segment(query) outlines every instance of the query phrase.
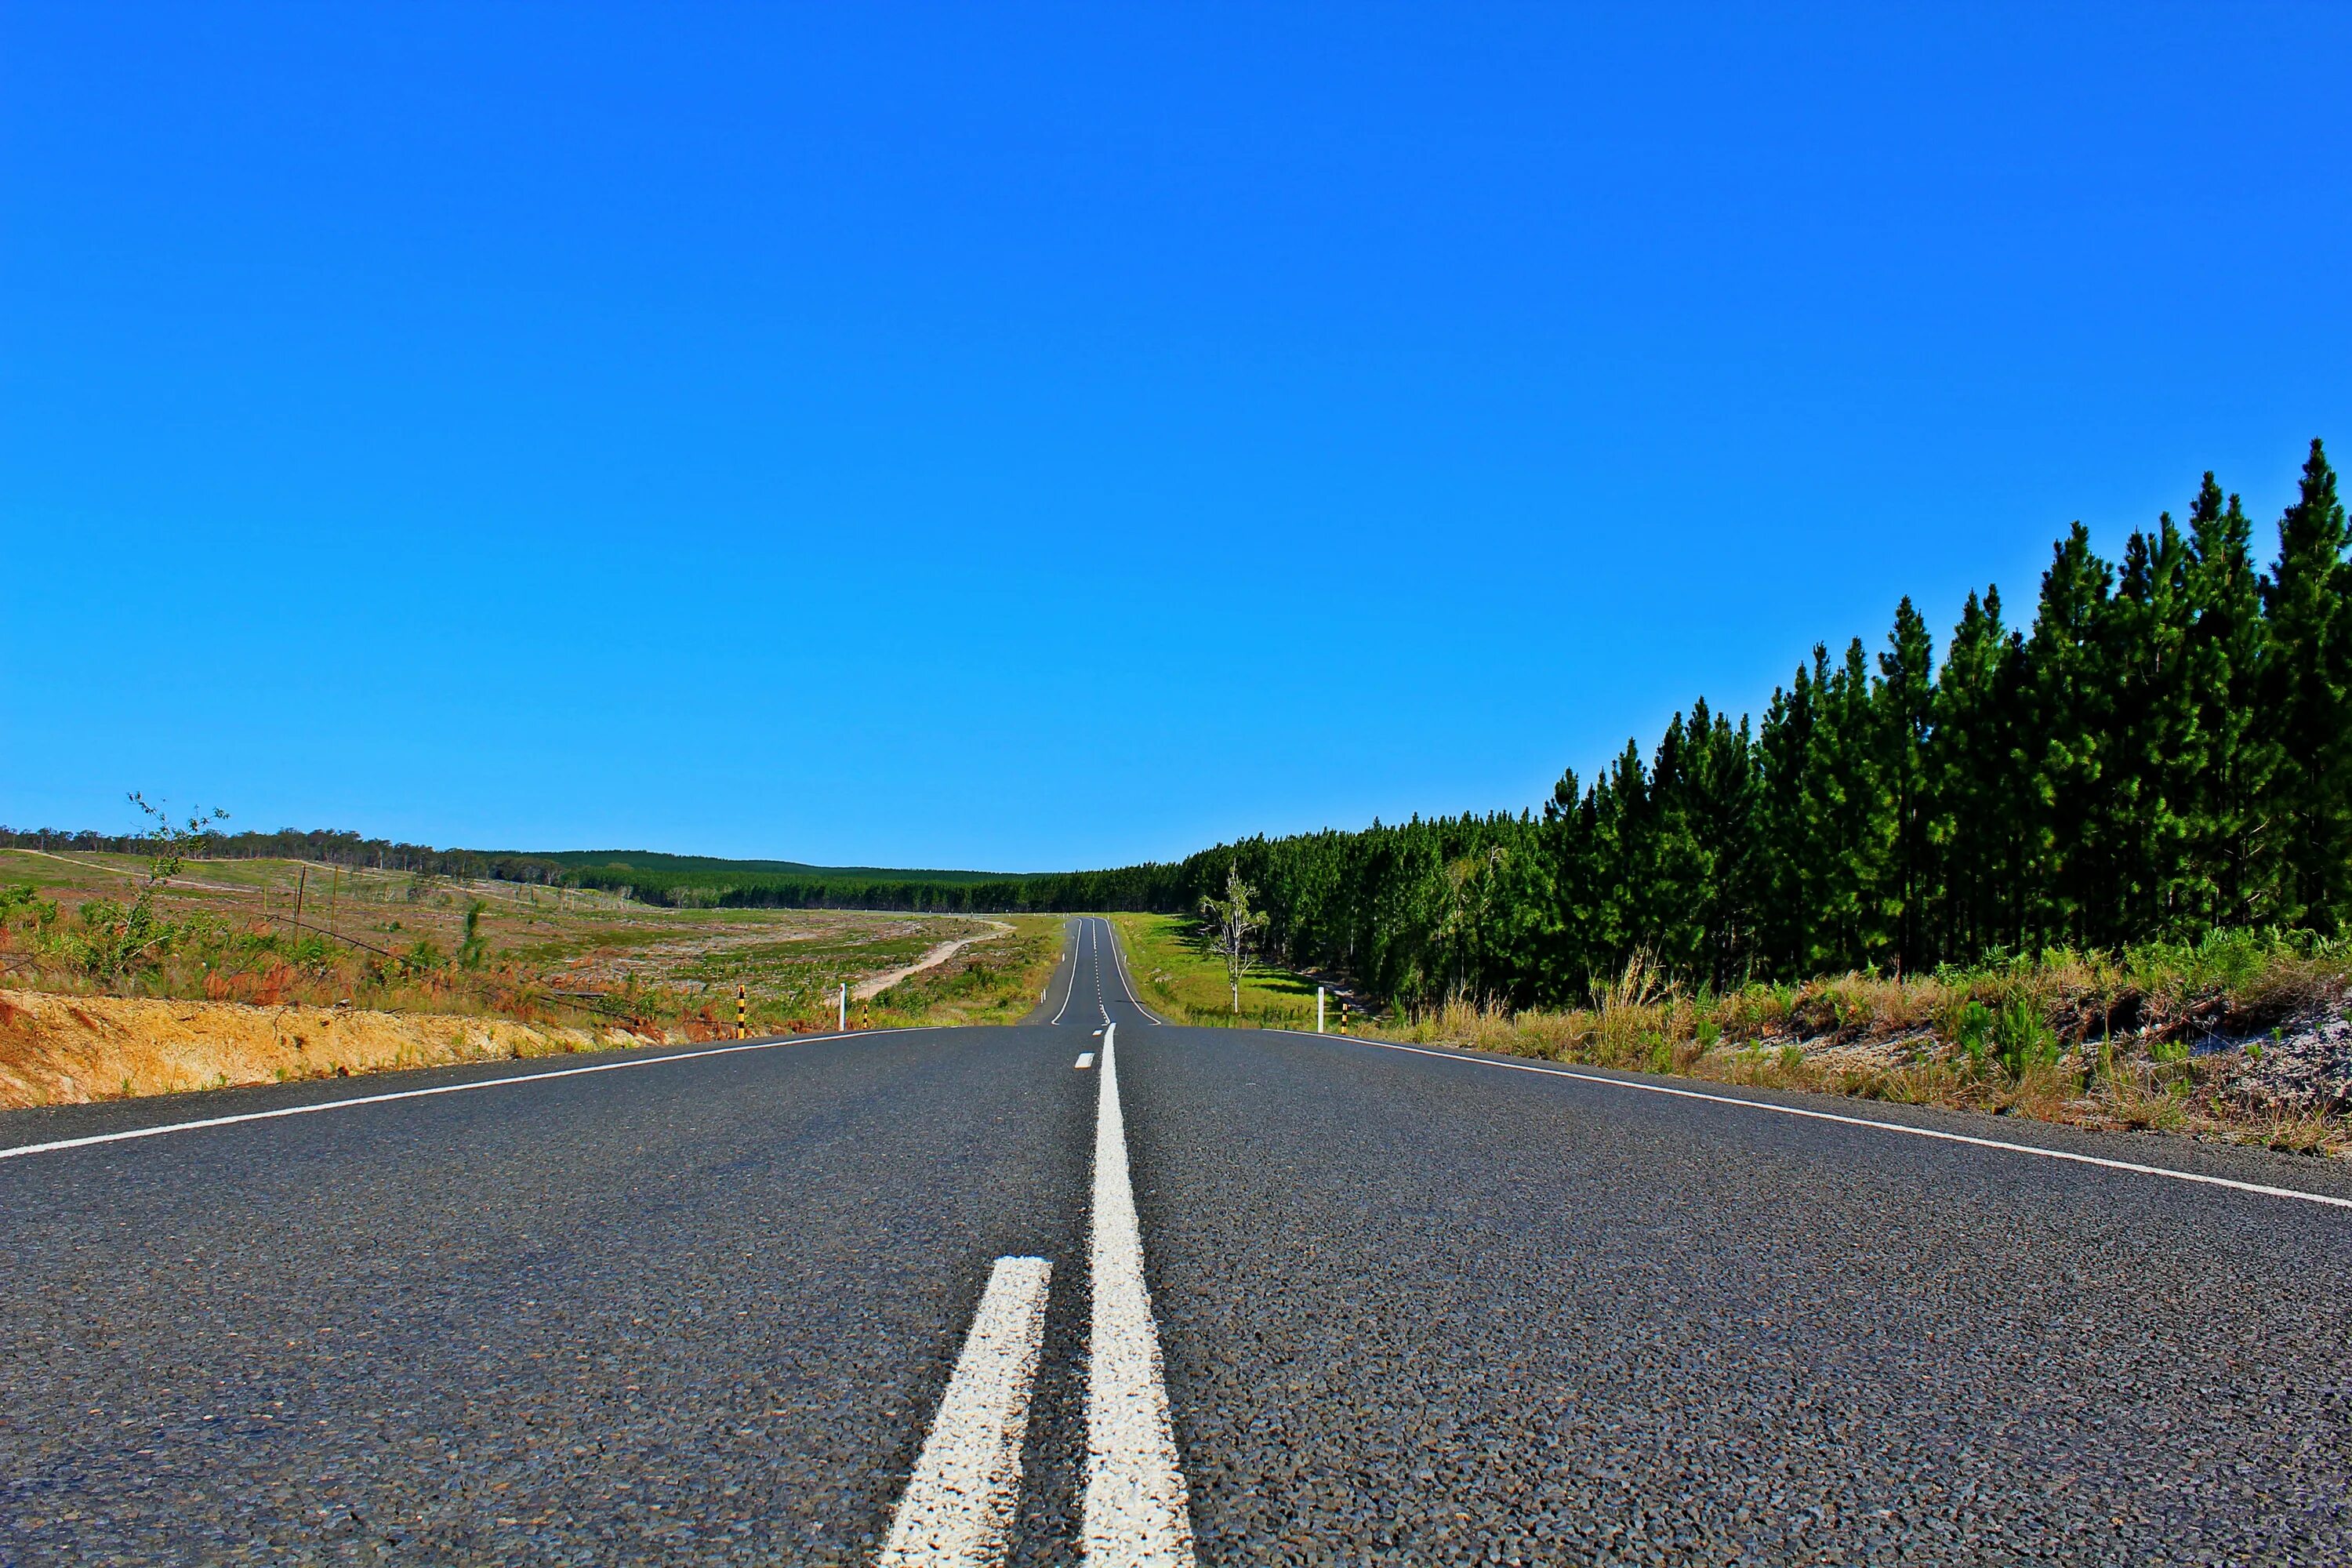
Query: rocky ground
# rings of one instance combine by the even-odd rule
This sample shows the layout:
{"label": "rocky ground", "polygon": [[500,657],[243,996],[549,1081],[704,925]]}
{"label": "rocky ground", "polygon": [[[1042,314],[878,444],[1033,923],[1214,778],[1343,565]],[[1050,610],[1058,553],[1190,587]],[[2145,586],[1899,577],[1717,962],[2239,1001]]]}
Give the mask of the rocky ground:
{"label": "rocky ground", "polygon": [[2301,1113],[2345,1113],[2352,1110],[2352,1018],[2340,1010],[2332,1009],[2302,1017],[2269,1035],[2243,1039],[2212,1041],[2211,1047],[2242,1054],[2244,1060],[2231,1079],[2231,1088],[2252,1099]]}

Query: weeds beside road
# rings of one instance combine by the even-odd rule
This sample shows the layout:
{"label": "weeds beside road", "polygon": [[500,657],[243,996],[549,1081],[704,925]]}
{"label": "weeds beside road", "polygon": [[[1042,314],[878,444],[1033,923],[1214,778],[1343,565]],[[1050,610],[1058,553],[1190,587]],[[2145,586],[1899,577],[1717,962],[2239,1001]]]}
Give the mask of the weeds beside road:
{"label": "weeds beside road", "polygon": [[1384,1020],[1383,1036],[1608,1068],[1635,1069],[2095,1126],[2180,1131],[2304,1153],[2352,1154],[2352,1027],[2345,1020],[2352,959],[2343,944],[2223,931],[2195,944],[2150,944],[2114,955],[2055,952],[1913,978],[1851,974],[1793,985],[1753,985],[1721,996],[1685,994],[1638,962],[1598,990],[1591,1008],[1520,1013],[1458,1002],[1419,1017]]}
{"label": "weeds beside road", "polygon": [[[1352,1022],[1355,1031],[1401,1042],[1453,1046],[1573,1064],[1686,1076],[1732,1084],[1801,1089],[2083,1125],[2184,1132],[2299,1152],[2352,1155],[2352,943],[2226,931],[2195,943],[2147,944],[2113,955],[2056,952],[1905,978],[1853,973],[1794,984],[1751,985],[1723,994],[1686,992],[1639,960],[1595,989],[1591,1006],[1543,1012],[1458,1001],[1416,1015],[1395,1010]],[[1194,922],[1171,916],[1113,915],[1141,1001],[1173,1023],[1313,1029],[1316,978],[1258,965],[1244,982],[1242,1014],[1232,1012],[1223,967]]]}
{"label": "weeds beside road", "polygon": [[[45,1103],[631,1043],[709,1040],[734,1034],[739,985],[751,1031],[774,1034],[833,1027],[838,987],[914,965],[949,941],[976,939],[941,964],[909,975],[852,1011],[853,1025],[1005,1022],[1022,1016],[1051,971],[1061,921],[1034,915],[1001,921],[848,910],[657,910],[593,892],[270,861],[191,859],[163,879],[138,857],[0,851],[0,984],[15,995],[0,1014],[0,1104]],[[330,1051],[289,1047],[289,1031],[340,1042]],[[322,1021],[298,1028],[285,1020],[316,1013]],[[66,1013],[38,1004],[45,995],[68,1004]]]}

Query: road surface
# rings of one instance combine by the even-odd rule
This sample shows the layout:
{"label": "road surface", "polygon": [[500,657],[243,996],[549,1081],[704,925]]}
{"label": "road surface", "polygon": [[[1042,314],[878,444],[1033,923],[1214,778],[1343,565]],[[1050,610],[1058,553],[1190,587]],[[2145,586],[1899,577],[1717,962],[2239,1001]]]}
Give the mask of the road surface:
{"label": "road surface", "polygon": [[0,1116],[0,1563],[743,1563],[912,1562],[995,1535],[1012,1563],[2339,1563],[2352,1559],[2352,1179],[2319,1163],[1796,1096],[1661,1092],[1701,1086],[1283,1033],[1166,1027],[1135,1002],[1103,922],[1085,921],[1038,1013],[1013,1029],[897,1032],[537,1062]]}

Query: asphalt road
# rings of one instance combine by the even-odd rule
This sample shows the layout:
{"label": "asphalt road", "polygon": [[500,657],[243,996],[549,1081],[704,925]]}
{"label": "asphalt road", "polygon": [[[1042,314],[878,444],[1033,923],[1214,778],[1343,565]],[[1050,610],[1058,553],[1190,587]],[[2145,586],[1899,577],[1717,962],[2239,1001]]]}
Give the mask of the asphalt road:
{"label": "asphalt road", "polygon": [[[2315,1163],[1783,1095],[1735,1105],[1654,1092],[1668,1080],[1530,1071],[1495,1059],[1276,1033],[1165,1028],[1134,1003],[1099,924],[1087,924],[1033,1021],[1017,1029],[906,1032],[468,1069],[0,1117],[0,1563],[861,1563],[881,1550],[997,1258],[1045,1258],[1053,1272],[1019,1465],[1013,1562],[1074,1563],[1087,1528],[1090,1273],[1100,1069],[1075,1067],[1110,1021],[1138,1225],[1194,1548],[1202,1563],[2341,1563],[2352,1559],[2352,1208],[1782,1113],[1776,1103],[2346,1197],[2352,1180]],[[6,1157],[6,1149],[314,1104],[324,1110]],[[478,1085],[355,1106],[358,1096]]]}

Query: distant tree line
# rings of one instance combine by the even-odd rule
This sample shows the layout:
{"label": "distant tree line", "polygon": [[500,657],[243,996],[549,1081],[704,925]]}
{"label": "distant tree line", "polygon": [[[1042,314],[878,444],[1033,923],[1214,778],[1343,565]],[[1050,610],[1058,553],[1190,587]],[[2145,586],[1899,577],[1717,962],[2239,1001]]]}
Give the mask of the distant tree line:
{"label": "distant tree line", "polygon": [[1025,874],[978,880],[930,879],[919,877],[827,875],[820,869],[796,873],[733,873],[713,869],[676,870],[627,864],[603,864],[573,868],[574,885],[612,890],[643,901],[679,908],[842,908],[950,913],[988,913],[1186,908],[1184,871],[1180,866],[1148,864],[1108,870]]}
{"label": "distant tree line", "polygon": [[1218,887],[1232,862],[1264,895],[1270,947],[1295,963],[1348,971],[1384,997],[1412,1002],[1454,994],[1526,1003],[1575,1000],[1640,952],[1695,984],[1801,976],[1854,968],[1907,971],[2053,946],[2097,948],[2249,924],[2338,933],[2352,926],[2352,574],[2336,478],[2315,440],[2267,571],[2256,569],[2247,516],[2208,474],[2182,527],[2168,514],[2127,540],[2120,564],[2099,559],[2079,522],[2055,547],[2029,628],[2010,627],[1997,589],[1970,595],[1938,666],[1926,626],[1906,597],[1874,660],[1857,637],[1839,658],[1819,645],[1755,725],[1694,702],[1646,756],[1633,742],[1590,784],[1566,773],[1539,813],[1444,818],[1223,846],[1183,864],[1181,879],[1194,897]]}
{"label": "distant tree line", "polygon": [[[207,858],[303,859],[341,866],[462,878],[486,878],[556,886],[567,881],[569,868],[553,858],[524,853],[436,848],[335,830],[283,828],[275,832],[214,833],[206,840],[204,852]],[[114,835],[48,828],[19,830],[0,826],[0,847],[26,849],[144,855],[152,848],[152,839],[141,834]]]}
{"label": "distant tree line", "polygon": [[[1577,1001],[1638,953],[1691,983],[1713,985],[1871,967],[1902,973],[2053,946],[2101,948],[2247,925],[2340,934],[2352,927],[2352,538],[2322,444],[2315,441],[2268,569],[2256,568],[2249,519],[2208,473],[2182,526],[2168,514],[2127,539],[2120,563],[2099,559],[2079,522],[2054,548],[2029,626],[2010,626],[1997,588],[1970,595],[1938,664],[1926,624],[1906,597],[1874,659],[1856,637],[1837,658],[1821,645],[1755,722],[1694,702],[1646,755],[1634,741],[1591,783],[1567,773],[1538,813],[1470,815],[1222,845],[1174,863],[1041,874],[905,873],[600,851],[541,855],[436,849],[333,832],[220,835],[208,853],[308,858],[405,871],[584,886],[671,906],[881,909],[962,913],[1117,910],[1194,913],[1239,870],[1264,903],[1264,951],[1295,965],[1343,973],[1382,999],[1415,1005],[1455,995],[1526,1005]],[[144,853],[143,838],[0,829],[0,846]]]}
{"label": "distant tree line", "polygon": [[[899,873],[812,867],[772,871],[763,863],[623,851],[540,853],[436,848],[332,830],[214,833],[205,839],[203,855],[221,858],[287,858],[430,876],[496,879],[609,890],[653,905],[707,908],[838,908],[943,912],[1006,912],[1187,908],[1177,866],[1145,865],[1106,870],[992,876],[957,871]],[[0,848],[149,856],[155,845],[150,836],[52,829],[16,830],[0,826]]]}

